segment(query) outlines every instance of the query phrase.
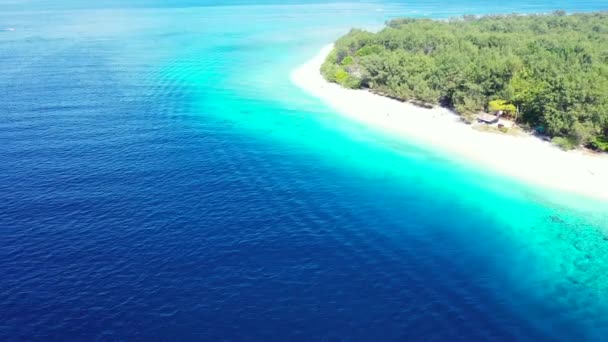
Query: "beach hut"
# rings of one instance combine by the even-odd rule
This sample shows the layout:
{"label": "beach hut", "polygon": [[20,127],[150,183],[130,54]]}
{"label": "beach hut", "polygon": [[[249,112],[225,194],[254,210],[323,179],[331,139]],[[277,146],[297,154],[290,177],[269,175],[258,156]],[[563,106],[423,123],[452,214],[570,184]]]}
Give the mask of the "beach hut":
{"label": "beach hut", "polygon": [[483,113],[478,116],[478,121],[487,124],[494,124],[498,122],[500,117],[498,115],[494,115],[486,113]]}

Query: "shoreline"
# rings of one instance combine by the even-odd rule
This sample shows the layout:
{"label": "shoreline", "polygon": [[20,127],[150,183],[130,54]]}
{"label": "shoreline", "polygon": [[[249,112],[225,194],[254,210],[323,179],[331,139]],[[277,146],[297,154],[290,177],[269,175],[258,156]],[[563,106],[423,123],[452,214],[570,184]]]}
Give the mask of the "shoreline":
{"label": "shoreline", "polygon": [[322,48],[312,59],[297,67],[291,74],[291,82],[309,94],[320,99],[344,117],[361,123],[397,138],[436,148],[448,159],[463,157],[503,175],[537,185],[608,201],[608,155],[589,155],[580,150],[570,151],[563,151],[550,143],[530,135],[518,136],[479,131],[462,122],[457,114],[445,108],[437,107],[430,109],[423,108],[407,102],[402,102],[361,90],[346,89],[337,84],[326,81],[320,73],[320,68],[326,57],[332,51],[333,43]]}

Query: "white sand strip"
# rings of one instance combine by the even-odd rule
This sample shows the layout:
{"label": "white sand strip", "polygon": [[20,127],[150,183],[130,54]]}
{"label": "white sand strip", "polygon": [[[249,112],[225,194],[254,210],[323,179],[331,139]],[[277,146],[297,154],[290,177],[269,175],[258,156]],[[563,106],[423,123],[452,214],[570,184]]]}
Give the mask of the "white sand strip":
{"label": "white sand strip", "polygon": [[331,50],[332,44],[323,48],[315,57],[292,72],[291,79],[293,83],[312,95],[319,98],[345,117],[362,123],[368,126],[413,142],[436,147],[445,152],[448,158],[464,157],[491,168],[497,172],[536,184],[596,198],[608,200],[608,155],[592,155],[579,151],[563,151],[547,142],[531,136],[516,136],[478,131],[461,122],[457,115],[444,108],[426,109],[373,94],[367,91],[346,89],[336,84],[327,82],[320,73],[320,67]]}

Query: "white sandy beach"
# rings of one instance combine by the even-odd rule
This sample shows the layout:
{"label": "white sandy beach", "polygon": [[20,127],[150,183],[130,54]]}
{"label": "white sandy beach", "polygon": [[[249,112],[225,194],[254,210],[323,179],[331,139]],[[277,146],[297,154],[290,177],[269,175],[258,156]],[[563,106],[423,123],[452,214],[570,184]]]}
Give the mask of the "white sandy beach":
{"label": "white sandy beach", "polygon": [[291,76],[292,82],[310,94],[321,99],[344,117],[361,122],[375,129],[418,143],[435,147],[446,152],[446,156],[461,156],[481,164],[503,174],[540,185],[601,199],[608,200],[608,155],[592,155],[579,151],[563,151],[547,142],[531,136],[518,136],[478,131],[460,121],[457,115],[444,108],[426,109],[373,94],[363,90],[350,90],[324,80],[319,70],[332,46],[325,47],[312,59],[294,70]]}

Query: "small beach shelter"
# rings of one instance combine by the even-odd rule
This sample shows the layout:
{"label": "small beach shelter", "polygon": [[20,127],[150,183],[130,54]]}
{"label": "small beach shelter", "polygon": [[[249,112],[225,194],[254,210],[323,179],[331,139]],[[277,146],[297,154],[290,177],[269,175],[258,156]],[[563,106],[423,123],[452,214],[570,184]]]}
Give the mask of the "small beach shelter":
{"label": "small beach shelter", "polygon": [[498,122],[499,120],[499,116],[495,115],[487,114],[488,113],[483,113],[478,116],[478,121],[487,124],[494,124]]}

